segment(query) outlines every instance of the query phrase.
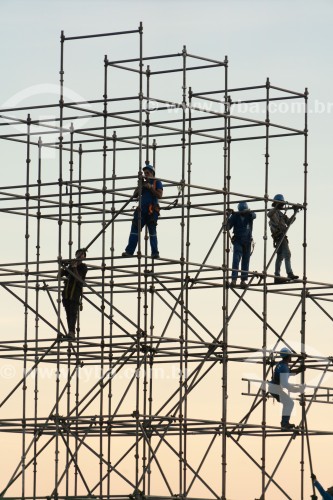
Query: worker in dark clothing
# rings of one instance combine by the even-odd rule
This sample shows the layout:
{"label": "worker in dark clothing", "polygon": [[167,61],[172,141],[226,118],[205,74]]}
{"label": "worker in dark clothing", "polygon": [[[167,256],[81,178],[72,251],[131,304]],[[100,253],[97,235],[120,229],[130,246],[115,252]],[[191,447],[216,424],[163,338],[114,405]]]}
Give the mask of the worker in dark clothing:
{"label": "worker in dark clothing", "polygon": [[[274,196],[274,201],[272,204],[272,209],[268,211],[269,223],[271,233],[274,243],[274,247],[277,247],[275,267],[275,278],[274,283],[279,284],[283,283],[289,280],[298,279],[298,276],[294,275],[291,265],[291,252],[290,252],[288,239],[286,235],[287,228],[294,222],[296,213],[300,208],[294,208],[294,216],[290,218],[284,213],[282,212],[285,202],[283,194],[278,194]],[[280,274],[281,265],[283,260],[285,261],[285,266],[288,277],[288,279],[281,277]]]}
{"label": "worker in dark clothing", "polygon": [[[163,194],[163,186],[161,181],[155,178],[155,170],[153,166],[147,163],[143,169],[145,180],[142,185],[141,204],[141,230],[146,224],[148,228],[150,238],[151,254],[152,258],[158,258],[159,256],[156,228],[160,210],[158,200],[162,198]],[[138,241],[139,211],[139,207],[137,207],[134,213],[128,244],[122,255],[124,257],[130,257],[134,254]],[[134,198],[137,198],[139,194],[139,189],[137,188],[134,193]]]}
{"label": "worker in dark clothing", "polygon": [[230,215],[227,224],[228,230],[233,229],[233,235],[232,239],[233,247],[232,277],[231,286],[235,286],[237,281],[239,265],[241,260],[241,287],[246,288],[247,284],[251,250],[253,221],[256,217],[256,214],[248,209],[248,205],[245,201],[238,203],[238,212],[235,212]]}
{"label": "worker in dark clothing", "polygon": [[303,393],[305,389],[305,384],[295,385],[289,383],[289,375],[295,375],[305,370],[305,367],[301,366],[295,370],[291,370],[289,366],[291,362],[291,351],[287,348],[281,348],[280,354],[282,359],[275,367],[273,377],[269,384],[269,393],[278,401],[283,405],[282,411],[281,430],[291,430],[296,426],[290,423],[290,417],[294,406],[294,402],[288,394],[283,390],[285,389],[290,392],[299,393]]}
{"label": "worker in dark clothing", "polygon": [[311,476],[314,485],[322,496],[322,499],[325,500],[333,500],[333,487],[328,488],[327,492],[317,480],[316,476],[314,474]]}
{"label": "worker in dark clothing", "polygon": [[75,329],[78,312],[81,303],[84,280],[87,272],[87,266],[82,262],[86,255],[86,249],[78,249],[75,255],[75,259],[70,261],[64,261],[64,266],[61,270],[61,276],[65,276],[65,283],[62,295],[62,302],[66,312],[68,328],[68,337],[75,338]]}

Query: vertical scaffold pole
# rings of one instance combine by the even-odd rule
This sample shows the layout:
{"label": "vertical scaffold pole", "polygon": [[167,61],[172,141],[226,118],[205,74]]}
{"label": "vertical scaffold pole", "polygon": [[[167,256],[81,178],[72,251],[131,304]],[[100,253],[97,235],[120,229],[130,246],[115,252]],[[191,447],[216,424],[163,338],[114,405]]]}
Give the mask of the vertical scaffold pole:
{"label": "vertical scaffold pole", "polygon": [[[80,367],[79,363],[80,355],[80,344],[79,339],[77,339],[76,348],[77,364],[75,376],[75,413],[76,421],[75,450],[74,477],[74,495],[77,496],[78,494],[78,484],[79,474],[78,470],[79,464],[79,442],[78,435],[79,427],[78,423],[79,413],[78,405],[79,407],[80,387]],[[82,198],[82,166],[83,154],[82,143],[79,146],[78,178],[78,232],[77,239],[78,243],[77,248],[82,248],[81,228],[82,230],[82,210],[81,206]],[[80,333],[80,321],[81,317],[79,312],[78,321],[78,330]]]}
{"label": "vertical scaffold pole", "polygon": [[33,497],[37,497],[37,454],[38,446],[37,448],[38,428],[38,387],[39,389],[38,369],[37,365],[38,359],[39,337],[39,320],[38,315],[39,311],[40,285],[40,279],[39,275],[40,269],[40,256],[41,218],[41,186],[42,182],[41,177],[42,153],[42,140],[39,136],[38,145],[38,154],[37,195],[38,200],[37,203],[37,223],[36,254],[36,299],[35,306],[36,310],[35,319],[35,354],[34,359],[36,367],[35,377],[34,392],[34,448],[33,480]]}
{"label": "vertical scaffold pole", "polygon": [[[139,462],[140,456],[139,451],[140,425],[139,421],[140,417],[140,359],[141,353],[140,348],[141,326],[141,303],[142,299],[141,282],[142,267],[141,254],[141,196],[139,196],[139,201],[138,240],[138,276],[137,299],[137,321],[136,344],[136,399],[135,416],[136,420],[135,433],[135,494],[137,498],[139,495]],[[143,137],[143,27],[142,22],[140,22],[139,29],[139,144],[138,148],[139,160],[139,178],[142,179],[142,159]]]}
{"label": "vertical scaffold pole", "polygon": [[24,337],[23,350],[24,354],[23,359],[23,373],[22,396],[22,498],[25,498],[25,490],[26,486],[25,481],[26,430],[27,406],[27,380],[26,376],[27,370],[27,359],[28,337],[28,315],[29,285],[29,218],[30,188],[30,168],[31,158],[30,160],[31,121],[30,114],[27,115],[27,132],[26,155],[26,182],[25,205],[25,276],[24,299]]}
{"label": "vertical scaffold pole", "polygon": [[55,483],[54,495],[56,500],[58,500],[59,459],[59,439],[61,430],[59,424],[59,407],[60,385],[60,336],[59,338],[60,326],[61,300],[61,279],[60,272],[62,256],[62,219],[63,197],[62,193],[63,179],[63,124],[64,98],[63,94],[64,80],[64,48],[65,36],[62,30],[61,35],[60,73],[60,81],[59,118],[59,163],[58,184],[59,188],[58,197],[59,212],[58,223],[58,274],[57,321],[58,339],[56,361],[56,400],[54,417],[55,419],[55,475],[54,479]]}
{"label": "vertical scaffold pole", "polygon": [[[114,292],[114,268],[115,246],[115,225],[113,221],[111,225],[111,246],[110,250],[111,256],[110,285],[110,307],[109,311],[110,317],[109,344],[110,343],[108,359],[108,370],[111,372],[113,357],[113,314]],[[115,207],[116,195],[116,162],[117,140],[116,132],[114,132],[112,136],[112,189],[111,212],[111,216],[113,220],[116,211]],[[109,429],[107,437],[107,460],[109,468],[107,479],[107,496],[110,497],[111,493],[111,486],[112,484],[110,476],[110,468],[112,453],[112,445],[113,443],[111,435],[111,429]],[[111,421],[112,409],[112,378],[110,375],[108,383],[108,421]]]}
{"label": "vertical scaffold pole", "polygon": [[[223,257],[222,268],[223,272],[222,307],[222,318],[223,332],[222,339],[223,345],[222,368],[222,490],[221,494],[222,500],[226,500],[227,460],[227,409],[228,387],[228,352],[227,348],[228,338],[228,264],[229,260],[227,251],[229,247],[228,234],[225,229],[223,232]],[[227,208],[229,203],[230,193],[230,174],[229,153],[228,149],[229,143],[230,115],[228,95],[228,58],[225,56],[224,65],[225,63],[224,84],[224,129],[223,152],[223,195],[224,221],[227,217]]]}
{"label": "vertical scaffold pole", "polygon": [[[181,285],[180,300],[180,350],[179,354],[180,358],[179,363],[180,367],[179,382],[179,495],[183,495],[185,493],[185,489],[183,479],[184,447],[183,439],[184,441],[184,403],[183,399],[184,395],[184,312],[184,282],[185,276],[184,272],[185,250],[185,193],[182,189],[181,218],[181,246],[180,269],[180,281]],[[182,183],[185,183],[186,153],[186,110],[187,106],[186,99],[187,95],[186,94],[186,69],[187,57],[186,46],[184,46],[182,52],[182,58],[183,62],[182,71],[182,133],[181,131],[182,153],[181,165],[182,171]]]}
{"label": "vertical scaffold pole", "polygon": [[[270,82],[268,78],[266,80],[266,104],[265,129],[265,168],[264,189],[265,193],[264,234],[264,260],[263,265],[264,271],[263,294],[263,330],[262,353],[263,358],[262,369],[262,380],[266,381],[267,331],[267,310],[268,306],[267,297],[267,273],[266,269],[267,261],[267,223],[268,201],[268,188],[269,166],[269,145],[270,123],[269,102],[270,104]],[[262,487],[262,499],[265,499],[266,460],[266,399],[265,394],[263,394],[262,405],[262,434],[261,443],[262,455],[261,459],[262,473],[261,477]]]}
{"label": "vertical scaffold pole", "polygon": [[[146,86],[145,113],[146,117],[145,122],[146,140],[145,147],[145,163],[149,163],[149,150],[150,128],[149,100],[150,92],[150,68],[148,64],[145,74],[146,74]],[[148,343],[147,344],[148,336],[147,334],[148,330],[148,296],[149,278],[147,273],[145,273],[144,282],[144,293],[143,316],[143,329],[145,337],[144,341],[147,349]],[[149,366],[147,361],[148,357],[148,352],[145,350],[146,354],[143,365],[143,411],[144,419],[147,420],[148,400],[147,402],[148,392],[148,368]],[[146,471],[147,457],[147,447],[149,451],[146,440],[147,439],[143,439],[142,450],[142,473],[143,477],[142,486],[143,492],[147,491]],[[147,269],[148,241],[148,229],[146,224],[145,231],[145,269]],[[152,281],[149,289],[151,293],[154,287],[153,280]],[[151,308],[151,319],[154,311]],[[153,164],[156,172],[156,166],[154,162]]]}
{"label": "vertical scaffold pole", "polygon": [[[308,141],[308,90],[306,87],[304,94],[304,103],[305,107],[304,122],[304,161],[303,165],[304,169],[303,200],[303,260],[303,285],[302,289],[301,332],[301,343],[302,365],[304,367],[304,362],[306,350],[306,309],[307,287],[307,251],[307,193],[308,171],[308,155],[307,151]],[[301,447],[301,500],[304,500],[304,466],[305,444],[305,436],[302,432]],[[302,422],[304,427],[306,417],[305,408],[305,399],[303,393],[301,396]],[[305,381],[305,375],[303,370],[301,377],[302,385]],[[306,424],[306,432],[308,430]]]}
{"label": "vertical scaffold pole", "polygon": [[[99,447],[100,453],[99,474],[100,472],[99,485],[100,495],[102,498],[103,492],[103,468],[104,464],[103,453],[103,418],[104,398],[103,383],[104,365],[105,343],[105,292],[106,294],[105,277],[106,266],[105,257],[105,251],[106,235],[104,230],[102,234],[101,251],[102,258],[101,261],[101,296],[102,300],[101,307],[101,349],[100,372],[100,390],[99,407],[100,411],[99,430]],[[107,100],[108,94],[108,59],[106,54],[104,57],[104,72],[103,113],[103,163],[102,167],[103,171],[102,188],[102,228],[104,229],[106,225],[106,198],[107,188],[106,184],[107,166],[107,150],[108,146],[107,131],[107,120],[108,104]]]}

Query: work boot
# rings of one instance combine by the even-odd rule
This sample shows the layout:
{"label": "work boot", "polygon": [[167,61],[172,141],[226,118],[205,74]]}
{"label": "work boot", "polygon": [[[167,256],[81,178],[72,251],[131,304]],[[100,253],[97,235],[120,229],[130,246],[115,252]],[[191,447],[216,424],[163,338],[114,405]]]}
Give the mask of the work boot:
{"label": "work boot", "polygon": [[157,253],[153,253],[151,256],[153,259],[161,257],[159,256],[159,252],[155,252]]}
{"label": "work boot", "polygon": [[299,276],[295,275],[291,272],[292,273],[288,273],[288,278],[291,280],[295,280],[299,278]]}
{"label": "work boot", "polygon": [[288,279],[280,276],[275,276],[274,281],[275,284],[281,284],[286,283],[287,280]]}
{"label": "work boot", "polygon": [[294,424],[290,424],[290,416],[282,416],[281,425],[281,430],[285,431],[286,430],[290,430],[294,428],[295,428],[295,426]]}
{"label": "work boot", "polygon": [[134,255],[129,253],[130,252],[125,251],[122,253],[122,257],[131,257]]}
{"label": "work boot", "polygon": [[69,339],[75,339],[75,332],[73,331],[68,331],[68,335],[67,335]]}
{"label": "work boot", "polygon": [[241,288],[246,289],[248,286],[247,282],[243,280],[242,280],[240,284]]}
{"label": "work boot", "polygon": [[236,280],[231,280],[230,285],[231,287],[235,287],[236,285]]}
{"label": "work boot", "polygon": [[291,422],[285,422],[285,424],[282,420],[281,425],[281,430],[283,431],[287,431],[295,429],[295,425],[290,423]]}

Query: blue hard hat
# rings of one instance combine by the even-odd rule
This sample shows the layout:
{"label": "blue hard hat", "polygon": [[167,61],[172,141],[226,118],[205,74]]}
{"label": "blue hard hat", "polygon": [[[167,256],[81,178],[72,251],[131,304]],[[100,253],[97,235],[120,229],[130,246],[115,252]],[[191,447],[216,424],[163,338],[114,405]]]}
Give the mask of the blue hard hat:
{"label": "blue hard hat", "polygon": [[155,170],[153,166],[149,164],[147,164],[143,167],[143,171],[146,170],[148,170],[152,172],[154,176],[155,174]]}
{"label": "blue hard hat", "polygon": [[238,206],[238,211],[241,211],[239,212],[243,211],[248,210],[248,206],[247,202],[243,201],[239,203]]}
{"label": "blue hard hat", "polygon": [[280,350],[280,354],[281,358],[286,358],[292,355],[291,351],[287,348],[285,347]]}
{"label": "blue hard hat", "polygon": [[284,196],[281,194],[276,194],[273,199],[275,200],[273,201],[283,202],[285,201]]}

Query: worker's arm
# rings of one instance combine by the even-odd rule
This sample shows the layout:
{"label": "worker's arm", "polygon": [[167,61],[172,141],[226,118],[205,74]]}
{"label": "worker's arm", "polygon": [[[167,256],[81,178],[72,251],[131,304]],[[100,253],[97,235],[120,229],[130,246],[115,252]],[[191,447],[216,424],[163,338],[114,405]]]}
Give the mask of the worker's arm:
{"label": "worker's arm", "polygon": [[151,184],[147,182],[147,183],[144,184],[143,187],[151,192],[153,196],[158,197],[156,198],[161,199],[163,195],[163,188],[157,188],[155,189],[152,184]]}
{"label": "worker's arm", "polygon": [[328,494],[322,486],[316,479],[313,484],[317,488],[318,492],[322,495],[324,500],[330,500],[332,498],[331,495]]}
{"label": "worker's arm", "polygon": [[297,385],[291,384],[289,382],[290,371],[287,372],[284,372],[280,373],[280,385],[284,388],[290,392],[297,393],[304,392],[305,386],[304,384]]}

